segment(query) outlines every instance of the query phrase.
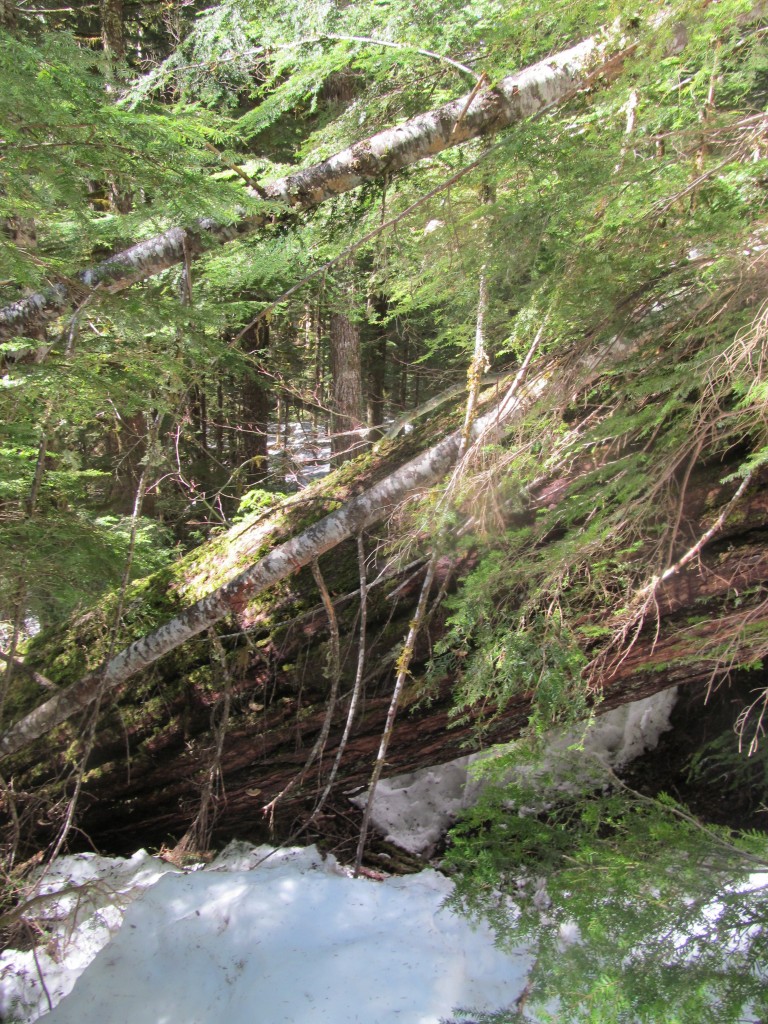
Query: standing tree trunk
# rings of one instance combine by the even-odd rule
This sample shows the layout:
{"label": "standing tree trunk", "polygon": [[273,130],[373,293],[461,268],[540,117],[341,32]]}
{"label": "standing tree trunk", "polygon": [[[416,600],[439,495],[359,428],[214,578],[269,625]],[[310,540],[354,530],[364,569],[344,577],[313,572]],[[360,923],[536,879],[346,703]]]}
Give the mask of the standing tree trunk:
{"label": "standing tree trunk", "polygon": [[334,461],[337,465],[356,454],[360,439],[356,432],[362,427],[362,385],[360,333],[357,325],[351,322],[347,316],[341,313],[335,313],[331,315],[330,332],[330,364],[332,379],[332,449]]}
{"label": "standing tree trunk", "polygon": [[400,412],[404,412],[408,407],[408,372],[410,356],[410,350],[408,332],[399,319],[396,323],[396,352],[395,356],[398,373],[396,385],[393,385],[393,404]]}
{"label": "standing tree trunk", "polygon": [[147,425],[144,412],[123,416],[118,415],[115,425],[108,433],[104,441],[111,461],[115,466],[109,491],[108,503],[111,512],[122,515],[130,515],[133,507],[136,491],[143,472],[144,461],[147,453]]}
{"label": "standing tree trunk", "polygon": [[389,307],[385,295],[378,295],[373,304],[376,315],[375,333],[366,349],[367,413],[367,421],[370,432],[369,436],[372,440],[383,436],[382,426],[384,422],[388,343],[388,330],[384,322]]}
{"label": "standing tree trunk", "polygon": [[[106,90],[108,94],[116,97],[121,83],[125,76],[124,62],[126,53],[123,0],[100,0],[100,13],[102,45],[106,58]],[[129,213],[133,207],[133,196],[131,192],[124,189],[111,174],[108,180],[110,205],[113,211],[119,213]]]}
{"label": "standing tree trunk", "polygon": [[114,75],[113,64],[123,62],[125,55],[125,38],[123,18],[123,0],[101,0],[100,9],[102,43],[104,51],[108,58],[110,66],[110,78]]}
{"label": "standing tree trunk", "polygon": [[[268,424],[270,408],[270,394],[259,367],[251,364],[246,370],[242,386],[242,419],[240,425],[240,435],[242,440],[241,455],[246,466],[244,476],[246,484],[250,486],[264,479],[268,470]],[[262,319],[248,330],[242,340],[243,349],[252,360],[259,360],[268,350],[270,343],[270,325]]]}
{"label": "standing tree trunk", "polygon": [[0,27],[9,30],[13,29],[16,25],[17,13],[17,6],[15,0],[0,0]]}

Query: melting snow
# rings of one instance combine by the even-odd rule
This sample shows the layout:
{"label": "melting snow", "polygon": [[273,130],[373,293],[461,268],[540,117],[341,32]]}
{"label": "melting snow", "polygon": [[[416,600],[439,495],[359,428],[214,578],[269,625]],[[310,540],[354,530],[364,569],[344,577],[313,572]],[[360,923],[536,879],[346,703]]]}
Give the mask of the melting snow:
{"label": "melting snow", "polygon": [[[381,881],[353,879],[330,857],[324,860],[314,848],[276,851],[234,843],[206,868],[185,873],[141,851],[128,860],[84,854],[59,859],[38,885],[31,917],[40,931],[35,951],[6,950],[0,957],[0,1020],[32,1022],[42,1015],[48,1024],[263,1024],[437,1024],[465,1007],[488,1011],[510,1006],[524,987],[530,959],[524,949],[511,956],[495,949],[489,929],[473,930],[466,921],[441,907],[452,883],[435,871]],[[475,800],[480,783],[467,770],[476,755],[379,783],[373,818],[379,830],[414,852],[430,849],[462,808]],[[614,766],[654,746],[667,724],[675,693],[668,692],[600,717],[584,737],[584,750]],[[553,736],[551,747],[564,751],[578,736]]]}
{"label": "melting snow", "polygon": [[[314,848],[280,851],[263,861],[270,849],[233,844],[205,870],[183,873],[141,853],[127,862],[88,856],[62,858],[44,884],[46,891],[66,882],[68,872],[95,889],[95,902],[75,915],[76,895],[61,897],[50,944],[59,948],[58,966],[40,946],[36,954],[54,1002],[82,975],[72,991],[44,1019],[52,1024],[233,1024],[397,1024],[436,1024],[464,1005],[490,1010],[508,1006],[522,992],[529,963],[524,952],[512,957],[496,950],[487,929],[472,930],[466,921],[441,907],[452,883],[434,871],[380,881],[350,878],[331,857],[324,861]],[[48,1007],[31,953],[5,952],[0,960],[0,1013],[4,1019],[34,1020]],[[100,904],[109,887],[130,903],[125,911]],[[142,892],[131,891],[132,879]]]}
{"label": "melting snow", "polygon": [[[414,854],[431,856],[435,846],[454,822],[459,812],[474,803],[483,784],[470,770],[471,765],[484,758],[488,754],[472,754],[441,765],[381,780],[377,786],[371,820],[374,826],[389,841]],[[574,759],[587,771],[595,759],[612,768],[620,767],[657,746],[660,735],[670,729],[669,718],[677,697],[676,687],[601,715],[583,732],[554,733],[546,743],[552,757],[545,768],[556,771],[556,758],[562,758],[573,744],[578,743],[582,751],[567,759],[565,771],[571,774],[578,769]],[[350,798],[357,807],[364,808],[369,795],[365,792]]]}

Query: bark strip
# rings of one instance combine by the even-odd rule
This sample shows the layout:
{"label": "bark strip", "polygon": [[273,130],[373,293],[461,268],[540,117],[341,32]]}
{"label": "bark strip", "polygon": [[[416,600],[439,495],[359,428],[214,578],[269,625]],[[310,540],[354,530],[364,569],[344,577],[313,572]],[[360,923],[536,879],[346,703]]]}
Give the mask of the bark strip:
{"label": "bark strip", "polygon": [[[332,197],[354,189],[366,181],[394,172],[450,148],[521,122],[566,99],[595,76],[618,72],[627,50],[616,53],[619,43],[609,35],[595,36],[501,80],[494,88],[466,95],[351,146],[327,160],[267,185],[262,197],[294,210],[308,210]],[[61,282],[0,309],[0,341],[48,321],[82,300],[95,288],[115,293],[187,259],[199,256],[203,249],[258,230],[273,219],[274,209],[268,213],[243,216],[233,224],[223,225],[204,218],[186,228],[177,226],[114,255],[96,265],[77,273],[70,283]]]}

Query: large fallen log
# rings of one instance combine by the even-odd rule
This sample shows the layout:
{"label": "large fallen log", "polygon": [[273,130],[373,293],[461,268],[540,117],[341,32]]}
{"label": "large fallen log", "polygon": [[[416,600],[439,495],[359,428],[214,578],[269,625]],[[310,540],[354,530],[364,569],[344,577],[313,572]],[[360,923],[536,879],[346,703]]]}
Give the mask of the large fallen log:
{"label": "large fallen log", "polygon": [[[89,762],[90,771],[78,823],[98,848],[127,854],[139,844],[172,844],[186,832],[197,808],[212,749],[211,721],[225,682],[185,662],[170,663],[157,678],[126,689],[117,706],[106,708]],[[220,764],[224,787],[216,805],[218,836],[263,841],[269,837],[269,822],[261,810],[300,771],[324,721],[328,682],[323,673],[327,621],[320,605],[305,611],[304,593],[294,589],[281,614],[291,624],[277,636],[271,625],[266,628],[272,646],[258,646],[265,631],[251,616],[240,639],[227,640],[233,671],[230,718]],[[602,680],[603,708],[615,707],[671,686],[722,682],[736,666],[753,663],[765,652],[768,616],[760,589],[768,578],[768,554],[760,538],[768,526],[768,491],[757,485],[745,496],[738,515],[702,553],[701,560],[665,583],[658,593],[659,622],[650,621],[616,669]],[[337,786],[340,793],[367,785],[387,710],[393,665],[392,649],[405,632],[422,581],[410,571],[382,587],[371,610],[366,695],[344,758]],[[429,689],[429,700],[420,702],[424,664],[445,625],[438,613],[418,649],[413,679],[388,756],[391,775],[459,757],[481,741],[472,731],[479,718],[450,729],[453,679],[447,676]],[[61,733],[14,757],[12,765],[20,812],[39,841],[47,834],[42,824],[50,814],[50,831],[56,830],[56,811],[40,809],[46,798],[54,802],[60,775],[78,731],[66,725]],[[274,824],[276,836],[284,837],[310,814],[338,748],[357,647],[351,640],[340,711],[331,728],[323,763],[314,764],[303,783],[279,803]],[[700,533],[731,497],[734,488],[716,483],[724,468],[718,465],[691,481],[685,513],[692,532]],[[527,725],[533,694],[521,690],[483,732],[482,742],[503,742],[515,737]],[[356,598],[336,598],[344,636],[353,637]],[[563,496],[568,483],[556,488],[549,484],[531,496],[530,517],[549,505],[555,489]],[[341,559],[338,551],[320,561],[330,585],[343,582],[334,572]],[[325,818],[316,823],[319,833],[343,828],[338,819]],[[445,581],[451,560],[438,564],[438,587]],[[343,820],[346,813],[342,800],[332,804]],[[242,643],[249,628],[256,643]],[[354,579],[354,562],[351,558],[349,578]]]}
{"label": "large fallen log", "polygon": [[246,216],[226,226],[205,218],[187,227],[173,227],[77,273],[71,282],[58,282],[49,289],[29,295],[0,310],[0,340],[29,331],[58,316],[64,310],[84,301],[96,288],[115,293],[183,261],[200,255],[205,248],[256,231],[275,219],[275,203],[290,210],[308,210],[334,196],[356,189],[363,183],[398,170],[480,136],[491,135],[527,119],[568,98],[598,75],[606,76],[617,71],[630,48],[622,47],[615,33],[604,33],[587,39],[528,68],[502,79],[496,86],[471,93],[353,145],[325,161],[265,186],[259,198],[272,201],[268,213]]}
{"label": "large fallen log", "polygon": [[[101,696],[106,694],[231,613],[240,613],[255,596],[309,564],[347,539],[387,517],[406,497],[432,485],[442,478],[456,462],[462,446],[462,430],[456,430],[335,511],[271,550],[262,558],[152,632],[136,640],[94,671],[83,676],[78,682],[59,692],[15,724],[0,737],[0,755],[11,754],[48,732]],[[532,386],[522,386],[527,364],[523,364],[515,380],[503,398],[473,424],[470,435],[475,439],[489,439],[516,414],[524,412],[543,390],[546,378],[540,377]],[[615,345],[613,350],[625,352],[624,346]]]}

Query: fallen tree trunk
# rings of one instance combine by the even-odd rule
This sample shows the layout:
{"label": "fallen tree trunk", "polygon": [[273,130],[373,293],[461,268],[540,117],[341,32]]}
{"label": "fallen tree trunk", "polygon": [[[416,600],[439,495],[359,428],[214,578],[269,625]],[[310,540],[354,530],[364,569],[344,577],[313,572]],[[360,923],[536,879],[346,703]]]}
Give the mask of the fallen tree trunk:
{"label": "fallen tree trunk", "polygon": [[[52,697],[6,731],[0,738],[0,755],[11,754],[53,729],[96,699],[112,690],[195,636],[216,624],[228,614],[241,612],[253,597],[294,573],[342,542],[388,516],[406,497],[432,485],[443,477],[455,463],[461,449],[462,431],[455,431],[433,447],[417,456],[365,492],[299,534],[272,549],[267,555],[157,629],[135,641],[103,665]],[[508,393],[493,409],[477,419],[471,432],[473,438],[489,438],[493,432],[529,406],[543,389],[543,379],[518,394],[525,369],[525,363]]]}
{"label": "fallen tree trunk", "polygon": [[[194,817],[209,755],[212,712],[221,696],[221,680],[210,691],[186,665],[170,664],[154,684],[126,691],[117,708],[107,712],[89,763],[92,769],[78,822],[96,847],[118,853],[131,853],[140,844],[172,844],[183,835]],[[649,622],[622,663],[603,680],[603,708],[615,707],[674,685],[696,685],[727,678],[730,665],[749,664],[765,652],[768,610],[761,607],[761,585],[768,577],[768,554],[760,538],[768,526],[768,495],[757,487],[744,498],[740,516],[702,554],[701,562],[666,582],[658,595],[659,623]],[[274,653],[256,645],[228,651],[236,674],[231,696],[232,714],[220,761],[225,788],[216,805],[216,835],[224,842],[235,836],[258,843],[271,838],[262,808],[300,772],[325,720],[328,683],[322,672],[326,624],[321,608],[297,617],[288,633],[276,640]],[[406,631],[421,582],[418,575],[407,581],[394,577],[371,617],[366,692],[337,781],[341,793],[367,784],[390,700],[393,647]],[[410,771],[456,758],[481,741],[472,733],[481,716],[450,729],[454,680],[447,676],[429,691],[429,700],[417,706],[423,667],[445,624],[441,614],[432,618],[429,637],[418,645],[412,685],[388,754],[388,775]],[[70,729],[15,759],[13,770],[21,807],[38,842],[44,836],[40,769],[43,758],[48,778],[58,779],[75,732]],[[283,838],[310,814],[339,746],[356,653],[352,644],[340,697],[340,709],[329,733],[324,764],[314,763],[302,783],[279,803],[274,834]],[[700,533],[716,508],[724,507],[733,488],[716,485],[724,467],[718,465],[692,484],[685,514],[693,530]],[[533,694],[520,691],[483,732],[483,742],[506,742],[527,726]],[[339,796],[310,837],[354,834],[358,820]],[[531,496],[530,516],[551,503],[552,485]],[[354,601],[339,605],[346,635],[353,635]],[[444,585],[451,561],[445,559],[438,565],[437,582]],[[152,711],[149,698],[161,687],[164,698]],[[297,609],[291,603],[284,615],[293,619]],[[340,561],[336,552],[324,572]],[[399,602],[392,617],[392,600]]]}
{"label": "fallen tree trunk", "polygon": [[[614,34],[597,35],[500,81],[494,88],[473,92],[358,143],[323,162],[274,182],[265,188],[261,197],[293,210],[308,210],[332,197],[357,188],[366,181],[391,173],[455,146],[521,122],[564,100],[598,74],[604,76],[617,70],[629,49],[621,50]],[[208,246],[222,243],[255,231],[274,220],[274,208],[263,215],[244,216],[233,224],[223,225],[206,218],[187,228],[174,227],[77,273],[71,283],[61,282],[44,291],[32,294],[0,309],[0,340],[34,329],[87,298],[96,288],[115,293],[199,254]]]}

